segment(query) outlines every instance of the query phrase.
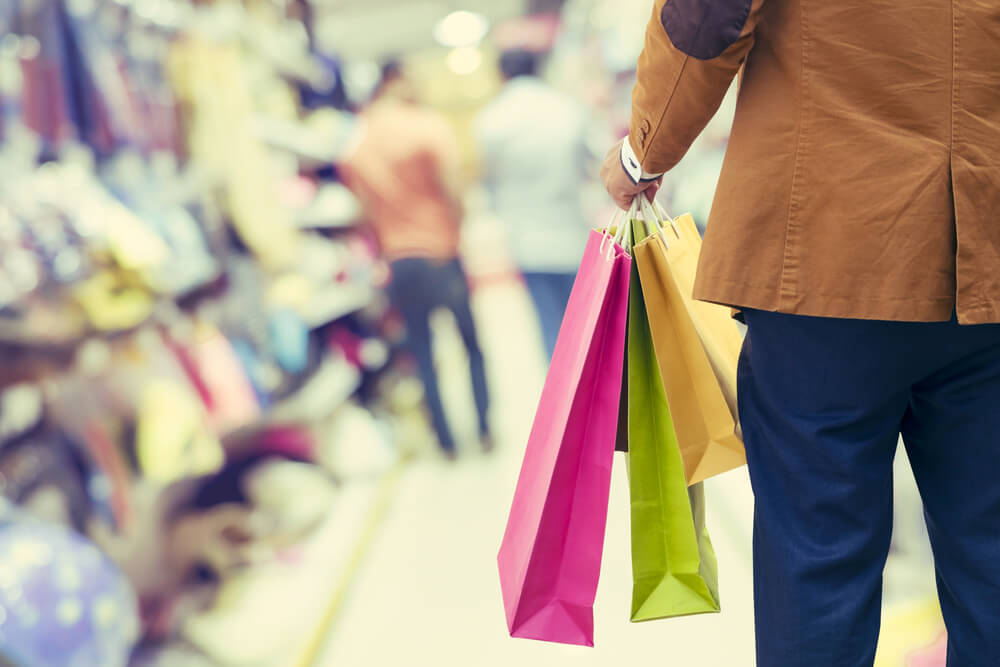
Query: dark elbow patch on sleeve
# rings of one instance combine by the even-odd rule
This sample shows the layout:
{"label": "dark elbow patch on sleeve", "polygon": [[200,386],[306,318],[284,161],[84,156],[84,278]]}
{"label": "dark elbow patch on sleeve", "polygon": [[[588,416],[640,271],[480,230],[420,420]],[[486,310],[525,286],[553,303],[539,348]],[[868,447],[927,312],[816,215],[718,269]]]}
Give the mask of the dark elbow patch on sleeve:
{"label": "dark elbow patch on sleeve", "polygon": [[667,34],[676,48],[691,57],[703,60],[719,57],[740,37],[749,15],[752,0],[667,0],[661,12],[661,22]]}

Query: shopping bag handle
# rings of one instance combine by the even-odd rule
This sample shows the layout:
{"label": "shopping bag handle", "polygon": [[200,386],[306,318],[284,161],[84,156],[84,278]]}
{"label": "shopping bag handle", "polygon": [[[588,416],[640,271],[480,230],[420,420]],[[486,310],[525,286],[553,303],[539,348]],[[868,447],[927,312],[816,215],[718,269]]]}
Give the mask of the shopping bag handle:
{"label": "shopping bag handle", "polygon": [[677,237],[680,238],[680,232],[677,226],[676,218],[670,216],[654,197],[651,201],[655,211],[658,215],[658,219],[664,221],[668,221]]}
{"label": "shopping bag handle", "polygon": [[640,201],[640,207],[644,216],[648,216],[643,221],[652,223],[665,245],[669,248],[670,243],[665,230],[661,222],[668,222],[677,239],[681,238],[680,232],[677,226],[674,218],[670,217],[658,202],[653,198],[648,197],[645,191],[635,198]]}
{"label": "shopping bag handle", "polygon": [[[602,235],[601,252],[605,251],[604,243],[609,239],[613,242],[607,246],[607,260],[613,258],[613,249],[616,243],[629,253],[633,240],[633,233],[631,227],[631,220],[638,216],[640,203],[638,197],[634,198],[631,206],[627,212],[626,221],[624,224],[619,224],[614,237],[610,236],[609,230],[613,228],[623,212],[623,210],[616,206],[611,218],[604,230]],[[627,238],[628,243],[625,242]]]}

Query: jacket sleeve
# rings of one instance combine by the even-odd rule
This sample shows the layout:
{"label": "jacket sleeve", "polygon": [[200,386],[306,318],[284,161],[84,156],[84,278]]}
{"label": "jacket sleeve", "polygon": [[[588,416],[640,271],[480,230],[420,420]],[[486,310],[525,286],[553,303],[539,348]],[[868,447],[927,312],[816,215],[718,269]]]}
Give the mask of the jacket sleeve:
{"label": "jacket sleeve", "polygon": [[754,43],[754,34],[765,0],[656,0],[651,18],[646,30],[644,47],[639,58],[636,83],[633,93],[629,136],[623,147],[622,164],[634,180],[653,177],[670,169],[678,163],[718,109],[733,79],[741,67]]}

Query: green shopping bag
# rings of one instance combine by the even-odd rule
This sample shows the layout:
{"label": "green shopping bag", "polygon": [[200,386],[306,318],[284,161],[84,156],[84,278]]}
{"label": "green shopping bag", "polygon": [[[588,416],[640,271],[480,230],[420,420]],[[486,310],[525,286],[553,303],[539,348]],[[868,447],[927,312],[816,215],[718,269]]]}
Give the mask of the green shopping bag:
{"label": "green shopping bag", "polygon": [[[656,358],[637,267],[633,262],[630,292],[627,338],[628,453],[626,457],[630,491],[633,580],[632,622],[720,611],[717,561],[705,523],[705,498],[702,483],[687,486],[684,466]],[[648,236],[645,223],[633,220],[633,238],[640,240]]]}

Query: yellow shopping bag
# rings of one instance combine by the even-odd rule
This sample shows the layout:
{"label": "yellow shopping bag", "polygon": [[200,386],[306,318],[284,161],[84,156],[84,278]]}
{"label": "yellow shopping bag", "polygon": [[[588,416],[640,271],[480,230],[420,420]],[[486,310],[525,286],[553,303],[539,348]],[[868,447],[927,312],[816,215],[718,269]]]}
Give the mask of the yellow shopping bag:
{"label": "yellow shopping bag", "polygon": [[[744,465],[746,461],[736,408],[736,370],[741,344],[740,332],[724,307],[694,301],[691,297],[701,240],[691,216],[687,215],[672,221],[653,210],[646,201],[643,207],[649,234],[634,246],[634,259],[638,267],[658,364],[678,439],[689,485]],[[668,223],[665,228],[659,223],[662,216]]]}

